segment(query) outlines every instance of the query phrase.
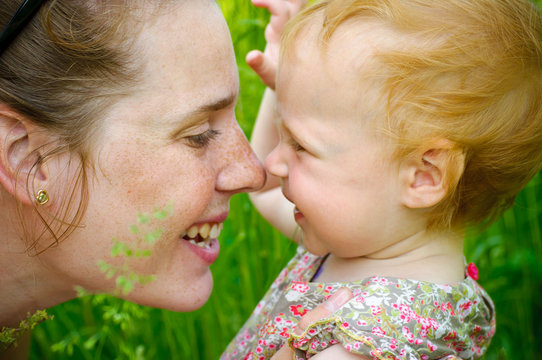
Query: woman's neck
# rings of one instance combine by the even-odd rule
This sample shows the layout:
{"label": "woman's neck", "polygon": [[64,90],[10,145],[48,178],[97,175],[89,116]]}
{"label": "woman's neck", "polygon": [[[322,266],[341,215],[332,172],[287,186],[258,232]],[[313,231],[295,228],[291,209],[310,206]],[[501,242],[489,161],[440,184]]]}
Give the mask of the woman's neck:
{"label": "woman's neck", "polygon": [[3,237],[0,247],[0,282],[1,286],[0,299],[0,326],[17,327],[21,321],[27,318],[28,313],[32,314],[38,310],[42,310],[73,298],[76,294],[74,290],[66,286],[60,281],[54,281],[58,278],[41,262],[39,256],[32,256],[13,244],[22,241],[18,239],[7,240]]}
{"label": "woman's neck", "polygon": [[317,280],[319,282],[332,282],[355,281],[376,275],[411,279],[443,284],[455,283],[464,280],[463,234],[459,232],[428,232],[424,231],[416,234],[376,253],[361,257],[353,258],[341,258],[330,254],[324,262],[322,271]]}
{"label": "woman's neck", "polygon": [[[0,258],[0,326],[18,327],[21,320],[26,319],[29,313],[33,314],[38,310],[45,309],[75,297],[76,292],[70,285],[70,280],[64,278],[56,271],[48,266],[43,256],[35,255],[28,251],[28,244],[21,235],[25,233],[20,218],[19,220],[17,203],[0,188],[0,215]],[[33,210],[21,213],[31,228]]]}

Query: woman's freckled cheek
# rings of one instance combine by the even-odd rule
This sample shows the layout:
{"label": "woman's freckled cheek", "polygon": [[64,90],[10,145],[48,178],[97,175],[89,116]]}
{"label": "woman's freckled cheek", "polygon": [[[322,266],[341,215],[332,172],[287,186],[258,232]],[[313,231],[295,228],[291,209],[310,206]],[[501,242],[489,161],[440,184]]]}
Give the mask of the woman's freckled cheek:
{"label": "woman's freckled cheek", "polygon": [[[140,130],[135,131],[126,131],[120,138],[115,139],[103,153],[104,182],[108,184],[110,198],[121,199],[121,203],[110,204],[114,207],[132,207],[135,217],[138,212],[150,211],[154,208],[164,206],[172,200],[175,210],[173,231],[180,232],[199,218],[212,203],[214,194],[216,177],[214,166],[215,162],[212,151],[197,151],[182,144],[166,144],[155,136],[146,132],[142,135]],[[243,150],[239,145],[228,151],[229,161],[236,161],[235,153]]]}
{"label": "woman's freckled cheek", "polygon": [[116,143],[114,148],[104,159],[106,164],[101,168],[110,170],[104,173],[104,177],[116,191],[120,191],[125,193],[127,197],[140,200],[144,197],[152,196],[154,192],[146,193],[145,188],[150,187],[154,184],[161,184],[160,174],[165,166],[157,166],[164,161],[158,161],[157,156],[148,151],[139,150],[150,148],[149,144],[138,139],[134,139],[127,136],[126,140]]}

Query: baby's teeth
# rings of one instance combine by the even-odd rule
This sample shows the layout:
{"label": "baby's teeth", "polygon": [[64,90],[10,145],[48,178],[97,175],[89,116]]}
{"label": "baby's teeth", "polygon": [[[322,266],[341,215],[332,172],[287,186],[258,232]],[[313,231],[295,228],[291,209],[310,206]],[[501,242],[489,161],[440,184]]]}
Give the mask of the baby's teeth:
{"label": "baby's teeth", "polygon": [[189,240],[189,244],[190,243],[194,245],[198,245],[195,240]]}
{"label": "baby's teeth", "polygon": [[214,224],[211,229],[210,234],[209,234],[211,238],[217,238],[219,234],[218,224]]}
{"label": "baby's teeth", "polygon": [[198,227],[196,226],[192,226],[187,232],[188,237],[190,238],[194,238],[198,233]]}

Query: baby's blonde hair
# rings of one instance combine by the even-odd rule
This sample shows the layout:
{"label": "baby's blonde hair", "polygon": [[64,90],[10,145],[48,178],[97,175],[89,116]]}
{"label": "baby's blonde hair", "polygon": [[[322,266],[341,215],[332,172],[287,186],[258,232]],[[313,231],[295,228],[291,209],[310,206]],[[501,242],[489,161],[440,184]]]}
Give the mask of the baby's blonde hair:
{"label": "baby's blonde hair", "polygon": [[377,48],[374,55],[380,68],[368,70],[385,77],[384,90],[386,104],[385,129],[397,145],[396,154],[398,159],[408,157],[436,139],[448,139],[465,157],[465,166],[462,176],[449,176],[448,195],[431,211],[428,228],[448,228],[456,225],[490,223],[511,205],[519,192],[542,167],[542,20],[536,5],[521,0],[324,0],[303,11],[288,24],[283,36],[281,59],[292,53],[294,43],[308,26],[319,26],[323,51],[334,33],[343,25],[355,26],[356,22],[369,22],[381,25],[397,35],[396,46]]}

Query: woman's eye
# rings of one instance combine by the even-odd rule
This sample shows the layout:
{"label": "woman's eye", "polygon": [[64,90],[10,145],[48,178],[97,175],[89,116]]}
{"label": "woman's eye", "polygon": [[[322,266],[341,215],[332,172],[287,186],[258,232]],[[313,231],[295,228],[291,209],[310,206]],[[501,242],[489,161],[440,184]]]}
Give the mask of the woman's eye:
{"label": "woman's eye", "polygon": [[293,150],[297,152],[301,152],[305,151],[305,148],[298,143],[295,139],[291,138],[289,140],[289,144],[292,148]]}
{"label": "woman's eye", "polygon": [[210,129],[200,134],[186,137],[187,140],[189,144],[189,146],[196,148],[201,148],[205,147],[209,144],[211,140],[215,139],[220,133],[220,131],[212,129]]}

